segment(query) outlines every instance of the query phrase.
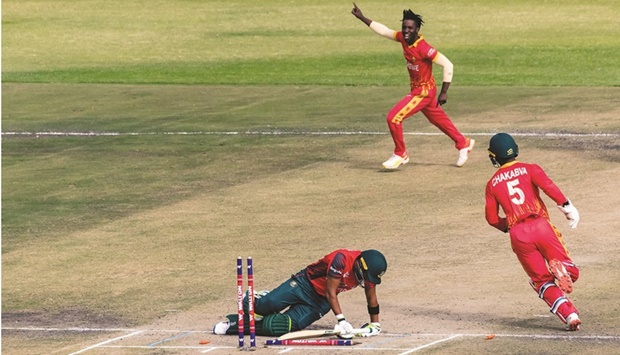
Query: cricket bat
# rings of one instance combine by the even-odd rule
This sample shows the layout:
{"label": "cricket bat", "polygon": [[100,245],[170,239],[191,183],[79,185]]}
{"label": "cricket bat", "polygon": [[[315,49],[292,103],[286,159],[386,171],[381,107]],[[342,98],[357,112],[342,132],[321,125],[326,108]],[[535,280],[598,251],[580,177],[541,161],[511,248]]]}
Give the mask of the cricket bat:
{"label": "cricket bat", "polygon": [[[319,337],[336,335],[340,334],[340,330],[330,329],[332,330],[302,330],[288,333],[281,336],[276,339],[278,340],[286,340],[303,339]],[[371,332],[371,328],[365,328],[361,329],[354,329],[353,333],[356,337],[360,334],[366,334]]]}

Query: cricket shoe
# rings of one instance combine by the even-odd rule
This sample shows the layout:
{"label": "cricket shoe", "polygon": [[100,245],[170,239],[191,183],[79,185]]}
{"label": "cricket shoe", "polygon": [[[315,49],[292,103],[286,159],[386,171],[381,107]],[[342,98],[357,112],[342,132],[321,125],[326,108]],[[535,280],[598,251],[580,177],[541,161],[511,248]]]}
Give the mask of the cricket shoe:
{"label": "cricket shoe", "polygon": [[581,322],[577,313],[571,313],[566,319],[566,330],[569,331],[576,331],[580,329],[580,326]]}
{"label": "cricket shoe", "polygon": [[558,286],[564,293],[569,294],[573,291],[573,283],[571,278],[569,274],[562,263],[558,259],[554,259],[548,262],[549,266],[549,270],[552,275],[558,280]]}
{"label": "cricket shoe", "polygon": [[386,161],[382,164],[385,169],[387,169],[391,170],[396,169],[402,164],[407,164],[410,160],[407,153],[405,153],[402,157],[398,155],[394,154]]}
{"label": "cricket shoe", "polygon": [[225,335],[230,327],[231,325],[229,321],[224,321],[217,323],[213,328],[213,333],[219,335]]}
{"label": "cricket shoe", "polygon": [[457,166],[460,167],[464,165],[468,159],[469,155],[475,144],[475,140],[474,139],[466,138],[468,143],[467,147],[459,150],[459,155],[458,159],[456,163]]}

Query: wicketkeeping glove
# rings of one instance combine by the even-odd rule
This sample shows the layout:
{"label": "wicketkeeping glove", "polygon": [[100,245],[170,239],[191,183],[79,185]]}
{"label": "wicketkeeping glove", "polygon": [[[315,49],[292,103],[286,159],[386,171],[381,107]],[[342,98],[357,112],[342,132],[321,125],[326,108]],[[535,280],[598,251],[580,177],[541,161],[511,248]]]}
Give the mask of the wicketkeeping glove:
{"label": "wicketkeeping glove", "polygon": [[378,322],[373,322],[371,323],[366,323],[360,328],[365,329],[370,329],[370,333],[362,333],[358,334],[358,336],[365,337],[369,337],[378,335],[381,331],[380,323]]}
{"label": "wicketkeeping glove", "polygon": [[579,213],[575,207],[574,207],[569,199],[566,203],[562,205],[558,205],[558,209],[563,212],[568,220],[569,226],[574,229],[577,225],[579,221],[580,218]]}

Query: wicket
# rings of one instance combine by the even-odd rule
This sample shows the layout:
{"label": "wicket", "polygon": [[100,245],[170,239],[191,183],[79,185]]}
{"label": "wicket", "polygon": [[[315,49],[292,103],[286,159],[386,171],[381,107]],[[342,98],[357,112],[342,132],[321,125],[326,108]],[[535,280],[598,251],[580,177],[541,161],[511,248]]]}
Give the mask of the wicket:
{"label": "wicket", "polygon": [[357,342],[353,340],[321,339],[304,339],[286,340],[282,340],[272,339],[270,340],[266,340],[265,345],[305,345],[328,346],[350,346],[354,345],[361,344],[361,342]]}
{"label": "wicket", "polygon": [[[256,350],[255,327],[254,300],[254,291],[253,264],[252,257],[247,257],[247,272],[248,304],[250,339],[250,350]],[[238,320],[239,346],[240,349],[247,349],[244,345],[245,339],[244,311],[243,302],[244,295],[243,288],[243,261],[242,257],[238,257],[237,262],[237,290],[238,312]]]}

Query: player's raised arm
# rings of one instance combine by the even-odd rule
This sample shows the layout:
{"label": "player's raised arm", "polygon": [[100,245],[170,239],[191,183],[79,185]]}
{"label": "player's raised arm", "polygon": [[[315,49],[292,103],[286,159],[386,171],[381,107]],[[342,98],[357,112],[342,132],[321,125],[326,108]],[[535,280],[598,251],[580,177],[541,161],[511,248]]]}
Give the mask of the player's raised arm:
{"label": "player's raised arm", "polygon": [[376,33],[391,40],[395,40],[394,36],[396,32],[390,29],[384,25],[370,19],[364,16],[362,12],[357,5],[353,3],[354,6],[351,12],[353,15],[368,26]]}
{"label": "player's raised arm", "polygon": [[359,8],[354,2],[353,5],[354,6],[351,12],[354,16],[363,22],[369,27],[372,21],[368,18],[365,17],[362,12]]}

